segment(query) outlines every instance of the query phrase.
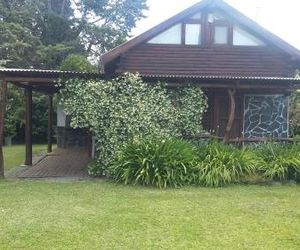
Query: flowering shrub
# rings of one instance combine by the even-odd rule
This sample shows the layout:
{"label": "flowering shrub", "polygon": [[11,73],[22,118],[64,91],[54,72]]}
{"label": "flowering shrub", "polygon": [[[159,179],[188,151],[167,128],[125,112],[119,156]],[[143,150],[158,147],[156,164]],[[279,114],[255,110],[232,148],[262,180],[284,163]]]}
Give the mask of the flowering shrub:
{"label": "flowering shrub", "polygon": [[184,88],[173,89],[169,92],[172,100],[177,110],[177,127],[181,135],[187,136],[191,136],[198,135],[203,132],[202,123],[202,116],[205,111],[207,107],[207,100],[205,96],[204,97],[200,88],[194,87],[188,87]]}
{"label": "flowering shrub", "polygon": [[94,175],[101,175],[108,167],[116,157],[116,154],[129,140],[142,138],[146,136],[153,136],[160,138],[180,137],[184,134],[194,135],[202,131],[201,119],[206,107],[206,100],[200,88],[191,87],[180,89],[176,95],[178,99],[174,101],[170,93],[163,84],[150,84],[144,83],[138,75],[129,73],[110,81],[104,80],[84,80],[74,79],[67,82],[62,92],[62,100],[64,103],[66,112],[71,115],[71,126],[74,128],[88,128],[93,135],[96,136],[97,143],[96,147],[98,156],[97,163],[90,169],[90,173]]}

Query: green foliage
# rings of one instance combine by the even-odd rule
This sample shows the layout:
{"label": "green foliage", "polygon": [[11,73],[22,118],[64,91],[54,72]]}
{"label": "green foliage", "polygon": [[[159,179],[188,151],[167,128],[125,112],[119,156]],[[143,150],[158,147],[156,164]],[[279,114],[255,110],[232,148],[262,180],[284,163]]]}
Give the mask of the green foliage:
{"label": "green foliage", "polygon": [[[4,132],[5,136],[11,136],[15,137],[16,141],[23,142],[24,138],[24,124],[25,106],[23,94],[20,89],[10,84],[8,86],[8,91],[7,108],[6,112]],[[33,93],[33,108],[32,112],[33,136],[33,142],[45,142],[47,138],[48,118],[48,100],[47,96],[35,93]]]}
{"label": "green foliage", "polygon": [[46,96],[35,93],[33,94],[32,111],[32,129],[33,141],[36,142],[46,142],[47,138],[48,124],[48,115],[47,117],[48,111],[48,97]]}
{"label": "green foliage", "polygon": [[295,91],[291,97],[290,100],[289,117],[289,121],[290,133],[293,137],[298,136],[300,135],[300,91]]}
{"label": "green foliage", "polygon": [[158,139],[143,139],[141,140],[134,140],[125,146],[121,151],[111,167],[111,176],[115,181],[127,184],[136,184],[156,186],[160,188],[173,187],[177,187],[189,184],[191,174],[191,168],[194,164],[196,155],[195,152],[195,148],[190,144],[181,140],[171,139],[164,140]]}
{"label": "green foliage", "polygon": [[300,146],[296,144],[288,145],[276,143],[267,143],[258,146],[254,151],[262,159],[264,163],[260,169],[265,177],[272,180],[278,180],[282,181],[291,180],[300,180]]}
{"label": "green foliage", "polygon": [[62,62],[70,53],[74,53],[73,48],[73,47],[68,44],[54,44],[56,45],[52,45],[44,46],[40,47],[37,53],[41,61],[39,63],[38,67],[49,69],[57,69]]}
{"label": "green foliage", "polygon": [[[182,128],[179,124],[189,123],[188,128],[192,131],[185,131],[186,135],[202,130],[201,121],[201,117],[197,118],[194,123],[183,119],[188,119],[190,115],[183,115],[182,112],[194,113],[199,115],[205,109],[201,107],[198,111],[199,105],[194,105],[183,109],[171,104],[172,100],[168,94],[166,88],[160,84],[150,84],[144,83],[138,75],[130,74],[125,74],[124,76],[108,81],[101,80],[97,81],[72,80],[68,82],[62,92],[63,100],[66,110],[72,117],[71,125],[75,128],[89,128],[92,133],[96,136],[97,141],[97,145],[99,172],[94,169],[92,173],[98,175],[102,175],[102,169],[110,165],[119,149],[126,143],[134,138],[138,139],[147,136],[154,136],[160,138],[165,138],[182,136]],[[202,91],[196,90],[193,96],[194,100],[204,105],[203,96]],[[183,93],[183,99],[187,99],[192,90]]]}
{"label": "green foliage", "polygon": [[4,128],[4,133],[5,137],[14,136],[15,136],[17,131],[16,131],[18,126],[19,127],[23,124],[24,116],[24,102],[22,96],[19,89],[13,85],[8,85],[7,105],[5,117]]}
{"label": "green foliage", "polygon": [[26,68],[35,67],[52,69],[58,68],[63,60],[70,54],[80,54],[94,58],[98,63],[98,58],[101,54],[125,41],[129,36],[130,31],[135,27],[135,23],[143,17],[142,11],[147,8],[144,0],[101,1],[97,0],[79,0],[75,1],[69,0],[0,0],[0,58],[1,62],[5,62],[5,67],[19,67]]}
{"label": "green foliage", "polygon": [[1,61],[5,61],[5,66],[10,67],[29,67],[33,65],[33,61],[38,60],[36,50],[41,44],[39,40],[34,36],[31,33],[30,29],[24,27],[17,23],[6,23],[0,21],[0,57]]}
{"label": "green foliage", "polygon": [[97,68],[88,61],[85,56],[72,54],[74,55],[69,55],[62,63],[60,70],[67,71],[71,71],[90,72],[97,72]]}
{"label": "green foliage", "polygon": [[196,182],[201,185],[208,187],[218,187],[222,186],[239,181],[241,177],[253,174],[261,162],[255,155],[254,153],[248,150],[244,149],[238,149],[233,146],[214,142],[207,145],[200,146],[198,149],[198,164],[195,172]]}
{"label": "green foliage", "polygon": [[87,45],[86,47],[88,54],[96,57],[124,42],[129,37],[130,31],[134,28],[137,21],[144,17],[143,10],[147,9],[146,0],[133,0],[111,1],[85,0],[79,0],[77,5],[78,9],[82,15],[80,22],[82,29],[81,35],[83,42]]}
{"label": "green foliage", "polygon": [[[180,88],[170,91],[171,98],[175,106],[178,111],[178,119],[177,126],[183,136],[193,136],[198,135],[203,132],[203,128],[199,126],[195,126],[195,124],[201,124],[203,114],[204,114],[207,108],[207,98],[203,94],[202,90],[198,87],[187,87],[183,88]],[[203,98],[199,99],[199,96],[203,96]]]}
{"label": "green foliage", "polygon": [[[0,0],[0,67],[17,68],[32,68],[59,69],[63,61],[65,63],[61,68],[75,69],[93,72],[98,70],[89,64],[83,57],[93,58],[98,63],[99,57],[102,53],[124,42],[129,36],[130,31],[135,27],[135,23],[143,17],[142,11],[146,8],[145,0],[133,0],[111,1],[87,0]],[[47,114],[43,106],[44,103],[36,104],[42,108],[37,115],[42,120],[34,120],[33,125],[39,130],[33,129],[34,133],[39,134],[40,139],[45,136],[41,134]],[[14,133],[14,123],[12,126],[5,128],[8,134]],[[17,133],[22,135],[22,129],[18,129]],[[66,57],[75,53],[77,57],[72,56]],[[18,105],[17,110],[23,107]],[[82,59],[78,56],[82,55]]]}

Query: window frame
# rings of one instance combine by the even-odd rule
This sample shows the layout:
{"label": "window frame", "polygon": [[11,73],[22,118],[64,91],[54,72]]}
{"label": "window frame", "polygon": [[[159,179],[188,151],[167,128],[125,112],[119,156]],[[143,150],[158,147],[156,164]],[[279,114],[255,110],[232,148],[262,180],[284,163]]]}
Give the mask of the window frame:
{"label": "window frame", "polygon": [[[147,44],[154,45],[166,45],[177,46],[181,46],[182,44],[182,34],[183,36],[182,32],[183,26],[184,26],[182,22],[179,22],[175,24],[168,28],[167,28],[147,41]],[[166,32],[177,25],[180,25],[180,41],[179,43],[155,43],[151,42],[152,40],[156,38],[162,34]]]}
{"label": "window frame", "polygon": [[[236,24],[233,24],[232,27],[232,47],[243,48],[263,48],[267,46],[267,44],[264,40],[259,37],[256,37],[256,35],[253,35],[250,31],[249,33],[248,29]],[[256,39],[260,41],[263,44],[255,45],[234,45],[234,29],[236,28],[246,32],[252,36]]]}
{"label": "window frame", "polygon": [[[201,14],[201,18],[199,19],[195,19],[189,18],[185,19],[182,23],[182,46],[193,47],[203,47],[204,45],[204,30],[205,16],[202,12]],[[186,44],[186,26],[190,24],[196,24],[200,25],[200,44]],[[191,16],[193,16],[192,14]]]}
{"label": "window frame", "polygon": [[[264,40],[259,37],[256,38],[260,40],[261,40],[263,44],[261,45],[234,45],[233,40],[234,27],[236,26],[241,29],[246,31],[247,32],[251,35],[253,34],[246,28],[240,25],[234,23],[229,21],[231,20],[226,17],[226,14],[220,13],[220,14],[224,16],[225,20],[214,20],[213,22],[209,22],[209,15],[215,13],[207,13],[206,15],[206,19],[207,31],[205,31],[205,36],[206,36],[210,37],[206,40],[209,42],[205,45],[208,47],[235,48],[261,48],[266,46],[266,44]],[[218,44],[214,43],[215,33],[215,28],[216,26],[220,26],[227,27],[227,44]],[[255,35],[252,36],[256,37]]]}
{"label": "window frame", "polygon": [[[157,34],[146,42],[152,45],[177,46],[187,47],[210,48],[234,48],[232,47],[238,48],[265,47],[266,45],[265,41],[258,36],[257,39],[261,40],[263,44],[259,45],[234,45],[233,41],[234,39],[233,34],[234,36],[234,27],[237,27],[248,32],[251,36],[252,34],[248,29],[240,25],[233,23],[224,13],[214,12],[198,12],[202,14],[199,19],[191,18],[196,12],[189,17],[173,25],[173,26],[177,25],[181,25],[181,36],[180,43],[176,44],[168,43],[150,43],[151,40],[160,34]],[[200,25],[200,44],[186,44],[186,27],[190,24],[196,24]],[[227,28],[227,43],[221,44],[215,43],[215,33],[216,27],[223,27]],[[221,19],[214,19],[210,22],[210,15],[219,15],[225,17]],[[169,29],[166,29],[160,33],[163,33]],[[256,37],[255,35],[252,36]]]}
{"label": "window frame", "polygon": [[[211,31],[211,37],[210,42],[211,46],[216,47],[225,47],[232,46],[233,44],[233,26],[226,20],[215,20],[211,23],[210,24],[208,19],[207,17],[207,21]],[[227,43],[221,44],[215,43],[215,33],[216,27],[226,27],[227,29]]]}

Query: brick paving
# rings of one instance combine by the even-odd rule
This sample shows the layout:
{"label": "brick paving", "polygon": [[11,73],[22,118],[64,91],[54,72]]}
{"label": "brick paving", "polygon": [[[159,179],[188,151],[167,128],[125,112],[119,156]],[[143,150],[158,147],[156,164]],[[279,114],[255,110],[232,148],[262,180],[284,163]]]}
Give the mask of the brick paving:
{"label": "brick paving", "polygon": [[14,177],[19,178],[49,178],[70,177],[81,178],[88,177],[87,166],[90,160],[89,156],[87,151],[82,149],[55,149],[52,153],[48,154],[39,161],[34,166],[21,169],[14,174]]}

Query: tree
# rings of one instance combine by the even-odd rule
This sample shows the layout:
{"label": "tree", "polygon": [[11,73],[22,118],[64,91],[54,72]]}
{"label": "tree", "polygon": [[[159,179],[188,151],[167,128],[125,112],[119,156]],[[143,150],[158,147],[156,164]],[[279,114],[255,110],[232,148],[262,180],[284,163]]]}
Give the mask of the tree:
{"label": "tree", "polygon": [[135,25],[136,21],[140,20],[143,16],[142,12],[146,7],[145,0],[39,0],[0,0],[0,60],[7,62],[6,67],[25,67],[54,68],[58,68],[64,59],[71,54],[80,54],[84,56],[93,58],[97,61],[101,54],[125,41],[128,37],[131,30]]}
{"label": "tree", "polygon": [[0,22],[0,61],[5,62],[4,66],[8,67],[12,67],[19,68],[19,67],[26,68],[33,66],[33,62],[38,60],[36,50],[41,44],[38,38],[32,35],[29,29],[17,23],[10,23]]}
{"label": "tree", "polygon": [[77,55],[73,54],[74,55],[70,55],[65,59],[64,60],[61,65],[60,70],[65,71],[72,71],[85,72],[96,73],[97,71],[97,67],[91,64],[87,59],[87,58],[81,55]]}
{"label": "tree", "polygon": [[[146,8],[145,0],[0,0],[0,67],[19,68],[64,69],[93,72],[97,69],[88,62],[87,58],[94,59],[93,62],[98,62],[100,54],[118,45],[127,39],[131,30],[135,25],[136,21],[143,17],[142,11]],[[33,110],[33,116],[39,116],[41,121],[45,121],[47,113],[42,103],[39,104],[40,111]],[[35,101],[46,101],[37,97]],[[41,112],[36,115],[35,112]]]}

